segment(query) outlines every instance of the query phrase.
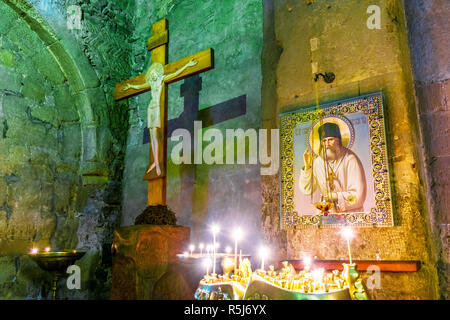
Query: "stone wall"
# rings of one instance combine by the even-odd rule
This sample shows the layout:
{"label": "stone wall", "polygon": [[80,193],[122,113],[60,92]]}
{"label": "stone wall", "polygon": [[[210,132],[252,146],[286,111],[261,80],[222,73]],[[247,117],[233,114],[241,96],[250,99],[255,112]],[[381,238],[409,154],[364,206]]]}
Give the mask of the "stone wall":
{"label": "stone wall", "polygon": [[[352,254],[355,260],[375,260],[377,256],[384,260],[422,260],[422,267],[419,272],[406,274],[382,274],[381,289],[369,292],[373,299],[432,299],[438,297],[438,282],[435,264],[434,247],[428,227],[428,209],[424,200],[425,188],[418,172],[421,167],[418,128],[414,97],[404,9],[400,1],[381,0],[375,1],[327,1],[323,0],[307,1],[275,0],[273,15],[273,37],[268,39],[268,46],[272,51],[263,62],[263,70],[273,70],[273,61],[276,61],[276,79],[267,76],[263,86],[277,93],[276,109],[269,101],[270,96],[263,99],[263,119],[267,127],[276,126],[278,113],[309,107],[315,105],[311,63],[318,62],[318,72],[333,71],[337,79],[331,84],[319,83],[320,103],[324,103],[382,90],[385,98],[386,133],[394,206],[395,227],[386,228],[363,228],[356,230],[356,239],[352,244]],[[292,259],[300,259],[306,254],[316,256],[320,259],[345,259],[347,255],[345,243],[336,234],[336,229],[320,229],[314,228],[279,231],[279,190],[272,187],[278,180],[273,178],[263,180],[263,223],[268,237],[282,239],[285,235],[286,256]],[[370,30],[365,26],[369,16],[366,12],[369,5],[378,5],[381,9],[381,29]],[[313,37],[319,40],[318,49],[312,52],[310,42]]]}
{"label": "stone wall", "polygon": [[409,36],[416,93],[417,110],[422,137],[422,143],[423,157],[426,167],[422,174],[426,182],[428,198],[426,197],[431,213],[430,219],[438,249],[436,251],[440,278],[441,294],[443,298],[449,299],[449,289],[448,285],[450,256],[450,194],[448,169],[450,162],[449,144],[450,112],[449,108],[450,88],[450,53],[447,46],[450,41],[450,3],[446,1],[417,1],[405,1],[405,8],[408,22]]}
{"label": "stone wall", "polygon": [[[113,84],[128,76],[128,69],[127,15],[121,13],[127,8],[103,1],[22,1],[10,0],[0,2],[0,102],[2,133],[0,144],[2,152],[0,167],[1,176],[0,243],[0,297],[8,299],[45,298],[49,293],[48,277],[25,254],[34,246],[42,248],[50,245],[53,250],[82,249],[89,251],[80,262],[83,289],[61,293],[72,298],[108,298],[111,266],[108,257],[114,229],[120,220],[121,208],[121,181],[128,112],[126,103],[114,104],[112,97]],[[81,5],[83,16],[81,30],[68,30],[66,8],[71,4]],[[64,291],[66,284],[62,281],[59,288]]]}

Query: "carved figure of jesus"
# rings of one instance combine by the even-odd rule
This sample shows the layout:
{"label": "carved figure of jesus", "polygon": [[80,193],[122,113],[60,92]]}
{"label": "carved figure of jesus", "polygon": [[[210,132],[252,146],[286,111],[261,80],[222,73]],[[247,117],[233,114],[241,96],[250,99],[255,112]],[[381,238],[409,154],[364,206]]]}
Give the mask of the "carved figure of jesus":
{"label": "carved figure of jesus", "polygon": [[199,62],[193,58],[184,66],[172,74],[164,75],[164,68],[162,64],[157,62],[151,64],[145,76],[145,83],[137,85],[126,84],[123,89],[125,91],[131,88],[138,89],[151,88],[151,98],[147,112],[147,125],[150,135],[150,140],[154,161],[148,168],[147,173],[151,172],[155,167],[158,177],[161,173],[158,157],[158,148],[157,129],[161,127],[160,112],[160,102],[162,90],[164,83],[172,78],[177,76],[187,68],[195,65]]}

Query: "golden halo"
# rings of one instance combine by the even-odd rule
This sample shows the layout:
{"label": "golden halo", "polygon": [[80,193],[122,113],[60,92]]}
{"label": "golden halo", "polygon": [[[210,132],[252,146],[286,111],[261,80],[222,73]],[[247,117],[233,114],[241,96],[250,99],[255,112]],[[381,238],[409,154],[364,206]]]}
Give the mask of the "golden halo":
{"label": "golden halo", "polygon": [[321,119],[314,122],[307,136],[307,142],[308,148],[312,151],[315,156],[319,155],[320,144],[320,140],[318,130],[320,126],[326,123],[333,123],[338,125],[340,130],[341,136],[342,145],[346,148],[351,149],[354,143],[355,138],[354,129],[350,121],[346,117],[333,115],[331,116],[327,116]]}

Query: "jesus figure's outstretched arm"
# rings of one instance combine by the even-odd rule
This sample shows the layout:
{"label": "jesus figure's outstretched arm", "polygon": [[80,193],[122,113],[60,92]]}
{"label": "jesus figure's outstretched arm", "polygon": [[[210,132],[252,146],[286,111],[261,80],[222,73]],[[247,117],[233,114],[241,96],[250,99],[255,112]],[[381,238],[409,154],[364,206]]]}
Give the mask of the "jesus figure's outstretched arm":
{"label": "jesus figure's outstretched arm", "polygon": [[125,91],[131,88],[137,90],[146,88],[150,87],[150,84],[146,83],[138,85],[127,84],[124,86],[122,90]]}
{"label": "jesus figure's outstretched arm", "polygon": [[171,74],[166,75],[164,78],[165,81],[170,80],[172,78],[177,76],[181,73],[187,68],[195,65],[198,64],[198,61],[194,59],[191,59],[188,63],[181,68],[175,72]]}

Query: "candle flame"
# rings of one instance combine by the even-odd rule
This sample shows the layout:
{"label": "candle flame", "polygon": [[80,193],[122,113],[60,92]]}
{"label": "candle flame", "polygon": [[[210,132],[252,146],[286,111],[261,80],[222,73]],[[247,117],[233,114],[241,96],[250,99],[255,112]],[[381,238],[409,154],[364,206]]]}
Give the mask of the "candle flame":
{"label": "candle flame", "polygon": [[50,252],[51,248],[50,250],[50,247],[46,247],[45,250],[45,252]]}
{"label": "candle flame", "polygon": [[32,253],[30,254],[37,254],[38,250],[37,248],[32,248],[30,252]]}
{"label": "candle flame", "polygon": [[204,262],[204,266],[208,268],[212,265],[212,263],[211,259],[207,258],[209,259],[205,259]]}
{"label": "candle flame", "polygon": [[310,266],[312,261],[311,257],[310,256],[306,256],[303,258],[303,262],[304,266]]}
{"label": "candle flame", "polygon": [[267,257],[267,256],[269,252],[268,248],[264,246],[260,248],[259,252],[261,257],[263,258]]}
{"label": "candle flame", "polygon": [[211,228],[212,233],[215,234],[219,233],[220,231],[220,227],[218,225],[214,224]]}
{"label": "candle flame", "polygon": [[354,234],[352,228],[350,227],[344,227],[341,232],[342,236],[348,240],[352,238],[353,238]]}
{"label": "candle flame", "polygon": [[240,229],[239,227],[235,229],[233,233],[233,238],[236,240],[234,241],[238,241],[242,238],[243,234],[243,231],[242,233],[241,227]]}

